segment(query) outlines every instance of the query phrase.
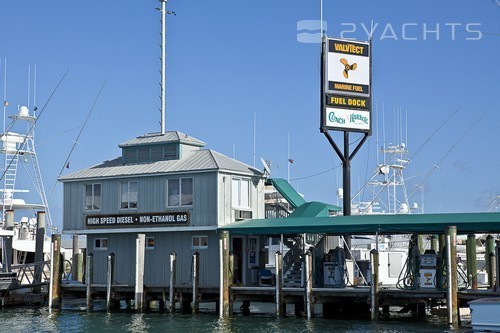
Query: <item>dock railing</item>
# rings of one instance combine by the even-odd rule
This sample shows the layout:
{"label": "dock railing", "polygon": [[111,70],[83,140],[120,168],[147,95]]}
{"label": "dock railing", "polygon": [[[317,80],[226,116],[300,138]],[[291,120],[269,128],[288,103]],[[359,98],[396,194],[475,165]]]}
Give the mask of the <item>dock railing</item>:
{"label": "dock railing", "polygon": [[[48,284],[50,280],[50,261],[44,261],[40,262],[37,262],[25,264],[12,265],[12,271],[16,272],[19,283],[21,288],[26,287],[32,287],[40,285]],[[40,276],[39,282],[37,281],[36,276],[37,271]]]}

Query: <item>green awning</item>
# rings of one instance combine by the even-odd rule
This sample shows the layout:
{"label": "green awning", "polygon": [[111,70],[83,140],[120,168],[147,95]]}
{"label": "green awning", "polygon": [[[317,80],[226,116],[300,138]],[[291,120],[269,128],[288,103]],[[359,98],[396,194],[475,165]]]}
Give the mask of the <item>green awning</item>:
{"label": "green awning", "polygon": [[267,182],[275,187],[278,192],[284,197],[293,208],[297,208],[306,202],[302,196],[284,179],[278,178],[268,178]]}
{"label": "green awning", "polygon": [[500,213],[452,213],[448,214],[426,214],[376,215],[366,215],[323,217],[293,217],[273,219],[261,219],[236,222],[217,229],[223,231],[228,231],[232,234],[258,234],[267,235],[313,233],[342,234],[360,235],[367,234],[393,234],[422,233],[426,234],[433,233],[443,233],[448,226],[457,226],[457,233],[500,233]]}

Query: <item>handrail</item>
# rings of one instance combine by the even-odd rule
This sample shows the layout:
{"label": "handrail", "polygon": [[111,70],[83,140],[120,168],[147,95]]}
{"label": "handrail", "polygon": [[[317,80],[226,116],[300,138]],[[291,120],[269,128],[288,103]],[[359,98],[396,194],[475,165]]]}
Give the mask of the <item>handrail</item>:
{"label": "handrail", "polygon": [[[19,283],[21,287],[26,286],[33,286],[41,284],[47,284],[50,279],[49,271],[50,273],[50,261],[41,261],[43,262],[38,262],[23,264],[12,265],[12,271],[16,272],[16,276]],[[41,276],[40,283],[35,283],[35,271],[37,271],[38,266]],[[26,281],[28,283],[22,283]]]}

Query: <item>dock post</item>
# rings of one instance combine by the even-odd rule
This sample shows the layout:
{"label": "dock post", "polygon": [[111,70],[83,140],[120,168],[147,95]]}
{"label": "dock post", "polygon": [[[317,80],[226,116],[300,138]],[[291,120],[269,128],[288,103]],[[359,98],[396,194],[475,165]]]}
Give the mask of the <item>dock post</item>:
{"label": "dock post", "polygon": [[371,276],[370,294],[371,312],[371,320],[379,320],[378,294],[379,270],[379,254],[376,248],[370,251]]}
{"label": "dock post", "polygon": [[106,307],[108,311],[112,308],[113,304],[111,297],[112,297],[112,288],[114,265],[114,259],[115,255],[112,251],[107,257],[107,284],[106,303]]}
{"label": "dock post", "polygon": [[[5,251],[3,251],[5,261],[2,262],[4,263],[3,270],[6,272],[11,272],[12,259],[12,247],[13,241],[12,237],[5,237],[4,240]],[[7,210],[5,214],[5,229],[8,230],[13,230],[14,228],[14,211],[12,210]]]}
{"label": "dock post", "polygon": [[458,275],[457,272],[456,249],[456,240],[457,230],[456,226],[450,226],[446,228],[446,250],[447,258],[446,262],[447,292],[448,323],[454,327],[458,327],[459,322],[458,313],[458,283],[457,279]]}
{"label": "dock post", "polygon": [[193,275],[192,296],[193,298],[191,308],[193,314],[197,314],[199,311],[199,253],[197,250],[193,255]]}
{"label": "dock post", "polygon": [[275,265],[276,269],[275,273],[276,303],[276,315],[281,317],[285,317],[286,310],[285,305],[283,301],[283,290],[282,292],[283,284],[283,277],[282,254],[279,250],[275,254]]}
{"label": "dock post", "polygon": [[491,266],[489,261],[490,259],[490,253],[495,253],[495,241],[493,236],[489,235],[486,237],[485,252],[485,263],[488,275],[488,277],[489,279],[491,274],[490,272],[490,268]]}
{"label": "dock post", "polygon": [[61,306],[61,293],[62,267],[60,247],[61,239],[61,234],[52,234],[52,256],[51,275],[49,297],[49,308],[54,309],[59,309]]}
{"label": "dock post", "polygon": [[431,249],[437,254],[439,252],[438,239],[437,235],[432,235],[431,240]]}
{"label": "dock post", "polygon": [[170,275],[169,296],[169,311],[172,313],[176,312],[175,311],[175,294],[176,272],[176,253],[174,250],[170,255]]}
{"label": "dock post", "polygon": [[307,318],[310,319],[314,317],[314,311],[313,294],[312,290],[313,284],[313,270],[312,255],[311,251],[308,250],[305,254],[305,259],[306,273],[305,271],[306,279],[306,300],[307,314]]}
{"label": "dock post", "polygon": [[496,257],[494,252],[490,252],[488,256],[489,260],[488,261],[489,266],[488,269],[488,278],[489,288],[494,291],[496,290],[496,279],[497,281],[496,274],[497,276],[496,267]]}
{"label": "dock post", "polygon": [[467,273],[468,279],[471,283],[471,289],[478,289],[477,273],[476,242],[476,238],[475,234],[469,234],[467,237],[466,249],[467,263]]}
{"label": "dock post", "polygon": [[220,250],[220,259],[219,257],[220,265],[220,317],[230,317],[232,310],[232,306],[230,306],[230,285],[232,281],[229,281],[229,272],[232,268],[229,267],[229,232],[223,230],[220,234],[219,244]]}
{"label": "dock post", "polygon": [[86,258],[86,269],[85,267],[86,275],[86,303],[87,311],[92,311],[93,309],[92,287],[93,277],[93,253],[89,253],[89,254]]}
{"label": "dock post", "polygon": [[79,276],[81,275],[81,271],[78,269],[82,267],[80,266],[79,265],[79,259],[78,255],[79,253],[79,235],[77,234],[73,234],[72,237],[72,261],[71,272],[72,280],[79,281]]}
{"label": "dock post", "polygon": [[[44,261],[44,252],[43,252],[45,233],[45,212],[39,211],[37,214],[37,226],[35,242],[35,262],[40,263]],[[34,282],[35,286],[33,289],[33,293],[40,293],[41,291],[42,269],[44,268],[40,265],[36,265],[34,271]]]}
{"label": "dock post", "polygon": [[144,270],[145,248],[145,234],[138,234],[136,241],[136,252],[135,275],[135,306],[136,310],[142,312],[144,309]]}

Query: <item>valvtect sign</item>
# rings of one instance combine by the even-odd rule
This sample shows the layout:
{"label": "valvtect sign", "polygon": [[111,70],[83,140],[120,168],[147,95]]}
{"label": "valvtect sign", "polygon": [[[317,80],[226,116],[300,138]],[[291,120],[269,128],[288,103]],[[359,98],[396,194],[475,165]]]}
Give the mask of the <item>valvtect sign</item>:
{"label": "valvtect sign", "polygon": [[324,97],[322,115],[322,127],[327,129],[338,130],[347,130],[367,132],[371,132],[371,59],[370,61],[371,53],[370,43],[330,38],[326,38],[323,46],[326,53],[324,57],[324,88],[323,95]]}

